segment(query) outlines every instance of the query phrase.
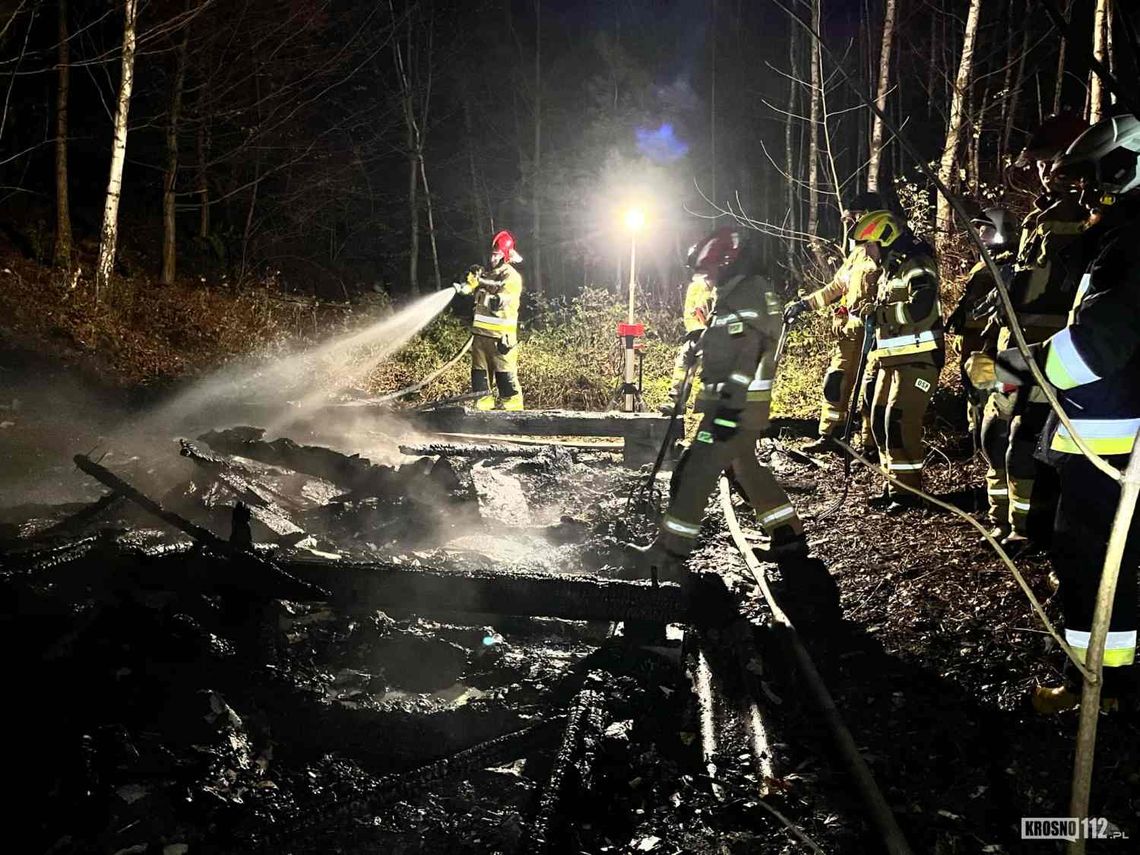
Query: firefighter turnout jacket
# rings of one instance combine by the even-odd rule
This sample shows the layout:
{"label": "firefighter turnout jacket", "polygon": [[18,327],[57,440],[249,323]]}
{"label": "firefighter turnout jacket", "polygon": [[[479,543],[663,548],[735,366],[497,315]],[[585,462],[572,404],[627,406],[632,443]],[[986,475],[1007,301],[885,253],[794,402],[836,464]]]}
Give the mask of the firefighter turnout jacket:
{"label": "firefighter turnout jacket", "polygon": [[[1057,491],[1055,472],[1034,458],[1034,450],[1051,411],[1043,392],[1033,383],[1007,391],[996,390],[986,402],[981,435],[982,450],[988,464],[986,478],[990,520],[1002,531],[1043,542],[1051,537]],[[1085,233],[1090,215],[1073,194],[1046,194],[1035,200],[1034,207],[1024,221],[1009,292],[1018,322],[1030,344],[1042,342],[1064,327],[1087,262]],[[1013,336],[1003,313],[998,313],[997,350],[1005,350],[1013,345]]]}
{"label": "firefighter turnout jacket", "polygon": [[476,335],[499,339],[506,338],[509,345],[517,342],[518,313],[523,285],[521,274],[511,264],[504,262],[492,270],[472,270],[467,273],[465,293],[475,295],[475,308],[471,331]]}
{"label": "firefighter turnout jacket", "polygon": [[713,310],[715,302],[715,290],[704,273],[694,273],[686,290],[684,302],[683,319],[685,338],[679,349],[674,361],[669,394],[670,402],[675,405],[685,386],[685,381],[689,374],[690,367],[695,365],[699,357],[701,339]]}
{"label": "firefighter turnout jacket", "polygon": [[[865,394],[871,401],[871,431],[883,465],[892,477],[909,486],[920,488],[925,456],[922,440],[923,421],[944,361],[944,342],[937,269],[933,260],[920,246],[912,250],[888,253],[878,285],[876,307],[871,316],[875,334],[871,355],[877,361],[874,374],[868,376]],[[888,492],[891,497],[909,499],[909,494],[888,482]]]}
{"label": "firefighter turnout jacket", "polygon": [[[1065,327],[1042,344],[1031,348],[1048,381],[1057,389],[1059,400],[1081,438],[1095,452],[1123,471],[1135,450],[1135,436],[1140,427],[1140,256],[1140,199],[1118,213],[1128,216],[1123,225],[1108,228],[1100,237],[1098,251],[1081,280]],[[1057,465],[1061,492],[1052,549],[1053,566],[1060,578],[1066,640],[1082,656],[1088,649],[1100,578],[1121,487],[1093,466],[1081,453],[1068,431],[1052,413],[1043,439],[1044,453]],[[1134,664],[1137,638],[1137,569],[1140,565],[1140,532],[1134,522],[1128,536],[1104,652],[1104,697],[1118,697],[1136,689]]]}
{"label": "firefighter turnout jacket", "polygon": [[703,414],[694,439],[673,475],[670,505],[661,522],[657,544],[672,556],[686,556],[695,544],[706,504],[722,472],[731,468],[756,514],[758,522],[772,536],[783,527],[791,537],[802,534],[802,525],[783,490],[767,468],[760,465],[755,452],[760,433],[767,428],[775,367],[774,357],[782,326],[782,305],[770,283],[762,276],[735,276],[718,286],[716,307],[704,336],[700,392],[696,409]]}
{"label": "firefighter turnout jacket", "polygon": [[[836,339],[824,377],[821,398],[819,433],[821,437],[831,436],[836,430],[841,429],[846,418],[850,397],[862,357],[863,327],[862,313],[875,296],[875,286],[879,273],[878,265],[867,253],[864,246],[858,244],[846,258],[829,284],[804,298],[810,308],[820,310],[838,303],[831,326]],[[863,446],[871,443],[868,414],[863,412],[864,433]],[[873,365],[868,365],[865,372],[873,374]]]}
{"label": "firefighter turnout jacket", "polygon": [[468,272],[462,293],[474,295],[471,383],[472,391],[485,393],[475,401],[475,406],[482,410],[493,409],[495,401],[491,386],[492,376],[499,393],[503,410],[523,410],[523,396],[518,380],[518,315],[523,285],[521,274],[510,263],[503,262],[490,271],[474,268]]}
{"label": "firefighter turnout jacket", "polygon": [[703,332],[713,311],[715,296],[715,290],[709,281],[707,275],[700,273],[694,273],[685,293],[683,321],[685,333]]}
{"label": "firefighter turnout jacket", "polygon": [[[1135,435],[1140,428],[1140,259],[1136,256],[1140,238],[1140,209],[1136,218],[1104,235],[1097,256],[1081,279],[1066,326],[1042,344],[1039,359],[1047,378],[1059,391],[1059,397],[1076,430],[1094,452],[1107,456],[1132,454]],[[1064,426],[1056,425],[1049,442],[1051,450],[1067,454],[1081,453]]]}

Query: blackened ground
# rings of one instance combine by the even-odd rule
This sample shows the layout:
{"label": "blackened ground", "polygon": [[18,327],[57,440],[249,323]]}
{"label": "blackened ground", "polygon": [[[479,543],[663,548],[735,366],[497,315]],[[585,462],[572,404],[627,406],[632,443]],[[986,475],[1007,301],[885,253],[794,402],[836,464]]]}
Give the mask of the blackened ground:
{"label": "blackened ground", "polygon": [[[892,517],[867,505],[881,489],[880,477],[855,463],[848,499],[834,515],[814,519],[841,495],[844,469],[837,457],[823,470],[776,452],[770,460],[806,520],[815,560],[776,573],[777,594],[795,623],[916,852],[1053,852],[1056,845],[1020,841],[1020,817],[1066,815],[1076,728],[1075,713],[1047,719],[1033,714],[1027,699],[1035,682],[1056,683],[1063,660],[1009,573],[972,527],[952,514],[927,507]],[[1092,813],[1106,818],[1134,840],[1140,838],[1140,727],[1135,714],[1100,718]],[[948,456],[933,450],[927,459],[927,490],[959,506],[984,508],[983,463],[964,450]],[[1053,621],[1059,622],[1059,604],[1049,598],[1047,557],[1034,554],[1017,562]],[[1133,852],[1134,842],[1116,840],[1090,844],[1090,852]],[[800,735],[806,740],[816,733],[815,722],[806,718]],[[820,765],[821,775],[831,779],[834,767]]]}

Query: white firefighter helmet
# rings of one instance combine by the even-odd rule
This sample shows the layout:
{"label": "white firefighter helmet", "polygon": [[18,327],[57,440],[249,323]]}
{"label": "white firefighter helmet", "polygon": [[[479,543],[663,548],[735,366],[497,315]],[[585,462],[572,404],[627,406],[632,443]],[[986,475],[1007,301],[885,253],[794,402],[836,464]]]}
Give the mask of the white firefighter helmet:
{"label": "white firefighter helmet", "polygon": [[1053,175],[1063,180],[1080,181],[1103,194],[1122,195],[1140,188],[1140,121],[1131,113],[1104,119],[1082,134],[1055,161]]}

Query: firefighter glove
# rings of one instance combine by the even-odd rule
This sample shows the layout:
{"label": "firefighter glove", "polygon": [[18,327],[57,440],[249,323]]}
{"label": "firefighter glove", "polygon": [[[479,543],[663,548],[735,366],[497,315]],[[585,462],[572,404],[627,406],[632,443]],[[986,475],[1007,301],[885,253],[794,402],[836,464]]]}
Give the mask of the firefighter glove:
{"label": "firefighter glove", "polygon": [[720,407],[714,413],[712,432],[714,441],[725,441],[734,436],[739,427],[739,417],[742,410],[734,408]]}
{"label": "firefighter glove", "polygon": [[808,310],[809,306],[806,300],[802,299],[798,299],[787,304],[784,309],[783,320],[785,324],[791,324],[804,312]]}
{"label": "firefighter glove", "polygon": [[[1030,386],[1035,384],[1033,376],[1025,359],[1018,348],[1009,348],[999,352],[996,361],[996,377],[999,383],[1010,386]],[[1031,345],[1030,350],[1032,355],[1035,350],[1035,346]]]}
{"label": "firefighter glove", "polygon": [[996,389],[999,385],[996,376],[996,365],[994,359],[989,354],[979,351],[968,355],[964,362],[964,366],[969,382],[976,390],[987,391]]}
{"label": "firefighter glove", "polygon": [[503,336],[497,341],[496,348],[500,354],[505,355],[509,353],[513,348],[515,344],[514,340],[507,337],[508,336]]}

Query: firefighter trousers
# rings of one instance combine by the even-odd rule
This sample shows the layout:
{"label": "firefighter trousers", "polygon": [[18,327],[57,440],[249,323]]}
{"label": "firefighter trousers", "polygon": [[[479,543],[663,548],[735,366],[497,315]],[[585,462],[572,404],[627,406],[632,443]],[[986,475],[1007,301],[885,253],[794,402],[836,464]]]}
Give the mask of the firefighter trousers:
{"label": "firefighter trousers", "polygon": [[1018,399],[1026,390],[1011,393],[994,392],[987,402],[982,425],[981,446],[988,465],[986,480],[990,521],[994,524],[1046,544],[1052,533],[1057,497],[1057,476],[1055,470],[1035,459],[1034,452],[1050,411],[1049,403],[1030,401],[1022,403]]}
{"label": "firefighter trousers", "polygon": [[697,431],[696,438],[683,455],[672,477],[669,507],[661,522],[658,543],[673,555],[686,556],[694,547],[709,497],[716,487],[720,475],[729,470],[754,510],[758,523],[768,536],[803,534],[803,526],[784,490],[777,482],[770,469],[759,462],[756,456],[756,445],[761,435],[761,430],[741,429],[724,439],[713,440],[713,415],[706,412]]}
{"label": "firefighter trousers", "polygon": [[966,417],[968,429],[976,447],[980,447],[980,434],[985,408],[989,393],[974,387],[964,367],[972,353],[981,351],[985,343],[981,330],[967,325],[960,339],[960,376],[966,400]]}
{"label": "firefighter trousers", "polygon": [[518,344],[509,349],[507,353],[501,353],[500,338],[474,333],[471,350],[471,388],[473,392],[487,393],[476,400],[476,408],[489,411],[494,408],[495,400],[490,383],[492,373],[500,396],[502,408],[506,410],[523,410],[523,398],[517,375],[518,357]]}
{"label": "firefighter trousers", "polygon": [[[859,362],[862,356],[863,334],[861,326],[855,333],[841,332],[832,350],[830,363],[824,375],[821,399],[821,412],[818,432],[821,437],[829,437],[843,431],[849,410],[850,398],[859,368]],[[861,418],[861,440],[864,448],[871,446],[873,441],[870,429],[870,395],[861,396],[859,411]],[[864,377],[873,377],[875,368],[869,356]]]}
{"label": "firefighter trousers", "polygon": [[[1055,517],[1055,532],[1050,552],[1054,568],[1061,582],[1059,591],[1063,612],[1066,641],[1081,655],[1086,653],[1105,555],[1120,493],[1119,485],[1098,470],[1081,455],[1067,455],[1057,469],[1060,495]],[[1136,671],[1134,660],[1138,625],[1137,602],[1137,575],[1140,570],[1140,528],[1135,519],[1130,531],[1120,572],[1105,649],[1103,691],[1107,697],[1118,697],[1136,689]],[[1127,466],[1128,456],[1107,457],[1109,462],[1122,470]],[[1067,669],[1067,679],[1076,678],[1075,669]]]}
{"label": "firefighter trousers", "polygon": [[[907,363],[888,366],[878,366],[875,373],[871,409],[872,434],[880,455],[880,462],[891,475],[903,483],[921,489],[925,453],[922,443],[922,433],[925,414],[938,381],[939,369],[933,364]],[[912,494],[888,482],[888,493],[892,498],[905,497],[913,498]]]}

